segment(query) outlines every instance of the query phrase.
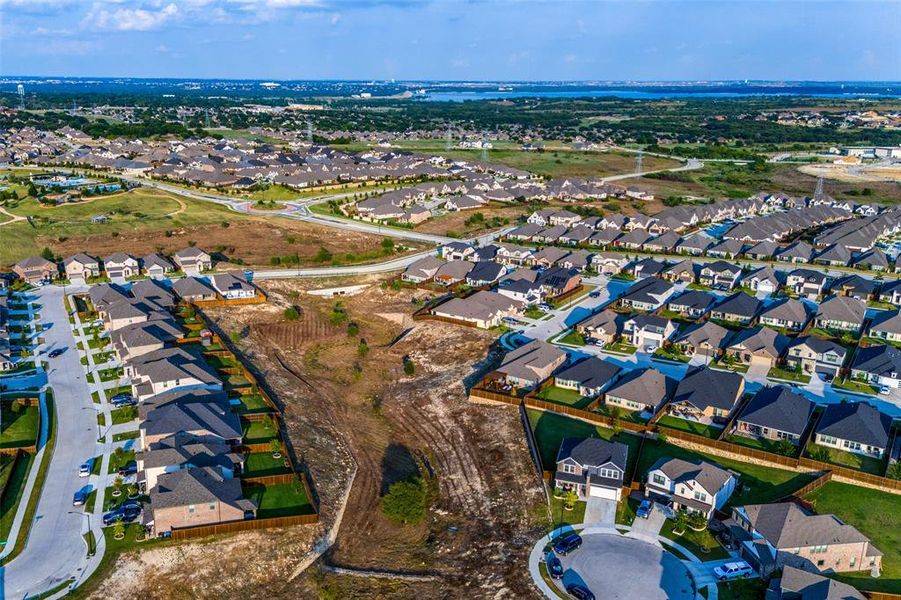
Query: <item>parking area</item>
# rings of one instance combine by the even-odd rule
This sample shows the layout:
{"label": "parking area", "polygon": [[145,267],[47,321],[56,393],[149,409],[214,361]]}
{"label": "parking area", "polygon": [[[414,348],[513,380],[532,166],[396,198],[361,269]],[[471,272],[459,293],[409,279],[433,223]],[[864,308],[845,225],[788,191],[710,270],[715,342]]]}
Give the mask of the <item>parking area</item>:
{"label": "parking area", "polygon": [[595,526],[607,526],[614,527],[617,507],[617,503],[612,500],[595,497],[589,497],[586,502],[586,509],[584,517],[584,524]]}
{"label": "parking area", "polygon": [[612,600],[666,600],[689,600],[695,597],[693,584],[687,567],[675,556],[665,551],[658,545],[612,533],[583,533],[583,543],[580,549],[567,556],[560,557],[564,570],[563,578],[555,582],[561,591],[570,583],[580,583],[592,590],[597,597]]}

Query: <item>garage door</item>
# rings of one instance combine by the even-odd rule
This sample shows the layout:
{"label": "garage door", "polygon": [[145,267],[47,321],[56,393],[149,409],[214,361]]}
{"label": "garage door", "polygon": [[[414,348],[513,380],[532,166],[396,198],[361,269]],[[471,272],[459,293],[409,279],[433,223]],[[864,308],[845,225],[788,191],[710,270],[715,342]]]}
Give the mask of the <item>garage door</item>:
{"label": "garage door", "polygon": [[597,486],[590,486],[590,496],[613,500],[618,501],[619,490]]}
{"label": "garage door", "polygon": [[751,365],[756,365],[769,367],[771,364],[771,359],[764,357],[753,355],[751,355]]}

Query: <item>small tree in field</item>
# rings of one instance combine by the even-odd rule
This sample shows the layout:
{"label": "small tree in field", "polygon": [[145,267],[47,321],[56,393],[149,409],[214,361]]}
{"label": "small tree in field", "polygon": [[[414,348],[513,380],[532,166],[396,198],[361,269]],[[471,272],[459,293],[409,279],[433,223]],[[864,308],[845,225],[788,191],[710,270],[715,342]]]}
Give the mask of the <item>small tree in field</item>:
{"label": "small tree in field", "polygon": [[409,524],[417,523],[425,516],[427,505],[427,491],[425,482],[417,475],[406,480],[396,482],[390,486],[387,493],[382,499],[382,511],[385,516],[396,523]]}
{"label": "small tree in field", "polygon": [[411,359],[407,358],[404,361],[403,369],[405,374],[408,376],[412,376],[415,372],[415,366]]}
{"label": "small tree in field", "polygon": [[564,492],[563,496],[564,510],[573,510],[578,499],[578,494],[573,490],[571,489]]}

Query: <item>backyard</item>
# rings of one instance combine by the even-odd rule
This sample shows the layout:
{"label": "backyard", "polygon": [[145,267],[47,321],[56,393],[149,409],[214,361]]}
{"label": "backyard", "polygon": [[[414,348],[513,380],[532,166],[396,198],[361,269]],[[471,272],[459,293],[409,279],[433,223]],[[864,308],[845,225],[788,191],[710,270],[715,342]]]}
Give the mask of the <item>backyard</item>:
{"label": "backyard", "polygon": [[304,487],[300,481],[295,481],[291,483],[267,485],[253,483],[243,483],[244,495],[258,505],[257,518],[261,519],[266,518],[310,514],[315,512]]}
{"label": "backyard", "polygon": [[594,400],[588,397],[584,397],[576,391],[551,385],[545,388],[538,394],[538,398],[546,401],[581,409],[584,408]]}
{"label": "backyard", "polygon": [[821,514],[835,514],[843,521],[855,527],[868,537],[883,554],[881,578],[876,579],[871,578],[868,571],[839,574],[836,578],[864,590],[901,594],[901,511],[898,510],[899,496],[889,493],[836,482],[829,482],[805,497],[812,502],[816,511]]}
{"label": "backyard", "polygon": [[256,443],[265,443],[273,439],[277,438],[277,431],[270,418],[264,418],[263,420],[253,421],[242,419],[242,425],[244,436],[244,442],[249,444]]}
{"label": "backyard", "polygon": [[39,409],[37,405],[27,406],[19,402],[4,403],[0,423],[0,447],[7,448],[23,447],[35,444],[37,439],[39,423]]}
{"label": "backyard", "polygon": [[290,468],[286,466],[286,462],[284,458],[274,458],[271,452],[253,452],[245,455],[245,459],[243,475],[247,477],[259,477],[286,473],[290,473]]}
{"label": "backyard", "polygon": [[661,417],[657,422],[658,425],[684,431],[716,440],[722,431],[722,428],[706,425],[696,421],[679,418],[669,415]]}

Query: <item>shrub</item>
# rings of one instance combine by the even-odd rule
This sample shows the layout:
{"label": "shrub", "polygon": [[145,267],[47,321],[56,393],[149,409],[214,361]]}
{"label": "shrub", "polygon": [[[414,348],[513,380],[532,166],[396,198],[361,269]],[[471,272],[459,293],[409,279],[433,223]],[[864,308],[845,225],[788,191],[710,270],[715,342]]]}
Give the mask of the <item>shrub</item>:
{"label": "shrub", "polygon": [[300,313],[298,309],[294,306],[290,306],[285,308],[283,314],[284,319],[290,321],[297,321],[300,317]]}
{"label": "shrub", "polygon": [[409,524],[419,523],[425,515],[427,506],[427,490],[425,482],[419,476],[415,476],[391,485],[382,500],[382,511],[385,516],[396,523]]}
{"label": "shrub", "polygon": [[412,360],[408,357],[404,359],[403,369],[404,373],[408,376],[412,376],[415,372],[415,366]]}
{"label": "shrub", "polygon": [[347,327],[347,332],[348,336],[353,337],[357,336],[359,333],[359,325],[355,322],[350,322]]}

